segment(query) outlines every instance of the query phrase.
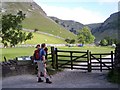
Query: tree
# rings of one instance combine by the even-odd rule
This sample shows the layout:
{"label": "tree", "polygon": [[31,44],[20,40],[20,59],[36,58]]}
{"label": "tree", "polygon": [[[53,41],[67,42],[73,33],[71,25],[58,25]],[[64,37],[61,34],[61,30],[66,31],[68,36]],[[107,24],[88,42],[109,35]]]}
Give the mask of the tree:
{"label": "tree", "polygon": [[8,14],[2,16],[2,31],[0,31],[2,39],[2,42],[5,46],[6,43],[10,43],[10,45],[11,47],[17,45],[18,43],[22,43],[22,42],[32,38],[32,36],[33,38],[32,33],[30,33],[26,34],[26,33],[22,31],[22,25],[21,24],[22,22],[25,18],[25,14],[22,13],[22,11],[19,11],[16,15]]}
{"label": "tree", "polygon": [[108,42],[108,45],[117,44],[118,42],[119,41],[115,38],[108,36],[104,37],[104,40],[105,38]]}
{"label": "tree", "polygon": [[66,42],[70,44],[74,44],[75,42],[75,40],[73,39],[65,39]]}
{"label": "tree", "polygon": [[108,41],[105,39],[104,39],[100,41],[100,45],[103,46],[107,46],[108,45]]}
{"label": "tree", "polygon": [[71,39],[70,42],[70,44],[74,44],[75,43],[75,39]]}
{"label": "tree", "polygon": [[68,43],[70,43],[70,39],[66,39],[64,40]]}
{"label": "tree", "polygon": [[84,27],[83,29],[79,31],[77,37],[78,35],[78,42],[84,44],[85,43],[89,43],[89,44],[94,42],[95,37],[93,36],[89,28],[88,27]]}

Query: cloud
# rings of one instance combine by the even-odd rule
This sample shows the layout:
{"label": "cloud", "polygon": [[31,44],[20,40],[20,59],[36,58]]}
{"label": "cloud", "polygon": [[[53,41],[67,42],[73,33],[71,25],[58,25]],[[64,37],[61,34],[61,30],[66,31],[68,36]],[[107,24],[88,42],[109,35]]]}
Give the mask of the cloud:
{"label": "cloud", "polygon": [[84,24],[95,23],[103,22],[106,18],[107,17],[105,17],[98,12],[93,11],[89,10],[79,7],[70,8],[64,7],[50,6],[43,4],[40,5],[47,14],[49,16],[54,16],[64,20],[74,20]]}

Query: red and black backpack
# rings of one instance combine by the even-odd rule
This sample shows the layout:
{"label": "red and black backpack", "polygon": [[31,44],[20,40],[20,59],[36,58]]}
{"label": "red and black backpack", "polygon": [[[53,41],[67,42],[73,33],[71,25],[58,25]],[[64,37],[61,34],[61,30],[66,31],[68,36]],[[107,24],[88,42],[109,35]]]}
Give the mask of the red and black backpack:
{"label": "red and black backpack", "polygon": [[40,60],[40,50],[35,50],[34,53],[34,60]]}

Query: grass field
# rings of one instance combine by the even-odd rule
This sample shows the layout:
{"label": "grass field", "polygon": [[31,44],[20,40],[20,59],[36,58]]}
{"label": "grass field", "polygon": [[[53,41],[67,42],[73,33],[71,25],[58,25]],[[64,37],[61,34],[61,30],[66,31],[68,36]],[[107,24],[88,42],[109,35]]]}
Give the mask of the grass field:
{"label": "grass field", "polygon": [[89,46],[85,46],[83,47],[59,47],[59,49],[64,50],[71,50],[75,51],[73,50],[82,51],[87,51],[88,50],[92,52],[93,53],[109,53],[109,52],[114,50],[114,48],[108,47],[103,47]]}
{"label": "grass field", "polygon": [[[31,40],[27,40],[27,41],[23,43],[25,44],[29,44],[34,45],[40,43],[53,44],[65,44],[66,43],[63,39],[57,38],[53,36],[51,36],[44,34],[37,33],[33,33],[33,38]],[[0,44],[2,45],[1,41],[1,37],[0,40]],[[28,33],[28,32],[27,31],[27,33]],[[8,44],[9,46],[9,43]]]}
{"label": "grass field", "polygon": [[36,44],[40,43],[53,44],[64,44],[66,42],[62,39],[56,38],[56,37],[43,34],[33,33],[33,38],[30,40],[28,40],[24,43],[27,44]]}
{"label": "grass field", "polygon": [[[4,59],[4,55],[7,59],[11,59],[19,56],[29,56],[33,55],[33,53],[35,49],[34,47],[30,47],[32,48],[28,47],[26,48],[6,48],[0,49],[0,51],[2,51],[0,54],[1,54],[0,57],[1,55],[1,60],[0,61],[3,61]],[[84,46],[86,47],[58,47],[58,49],[63,50],[70,50],[85,51],[89,50],[93,53],[109,53],[110,51],[114,51],[114,48],[108,47],[90,47]],[[48,47],[49,51],[50,53],[50,47]]]}

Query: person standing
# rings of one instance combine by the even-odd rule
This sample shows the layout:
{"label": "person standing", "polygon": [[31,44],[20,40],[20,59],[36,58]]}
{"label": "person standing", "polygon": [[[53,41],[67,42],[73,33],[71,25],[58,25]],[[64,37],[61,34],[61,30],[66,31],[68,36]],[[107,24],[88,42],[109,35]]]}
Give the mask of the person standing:
{"label": "person standing", "polygon": [[39,55],[40,53],[40,59],[41,60],[37,61],[38,67],[38,82],[43,82],[43,79],[42,81],[40,73],[42,72],[44,75],[45,80],[46,78],[46,83],[52,84],[51,83],[53,82],[50,81],[46,72],[46,60],[45,56],[46,58],[46,53],[44,49],[45,49],[46,46],[45,43],[41,44],[41,47]]}
{"label": "person standing", "polygon": [[35,74],[37,72],[38,74],[38,68],[37,61],[41,60],[40,59],[40,53],[39,55],[40,49],[40,44],[38,44],[35,48],[37,49],[33,51],[35,52],[34,53],[32,57],[31,58],[33,64],[35,69]]}

